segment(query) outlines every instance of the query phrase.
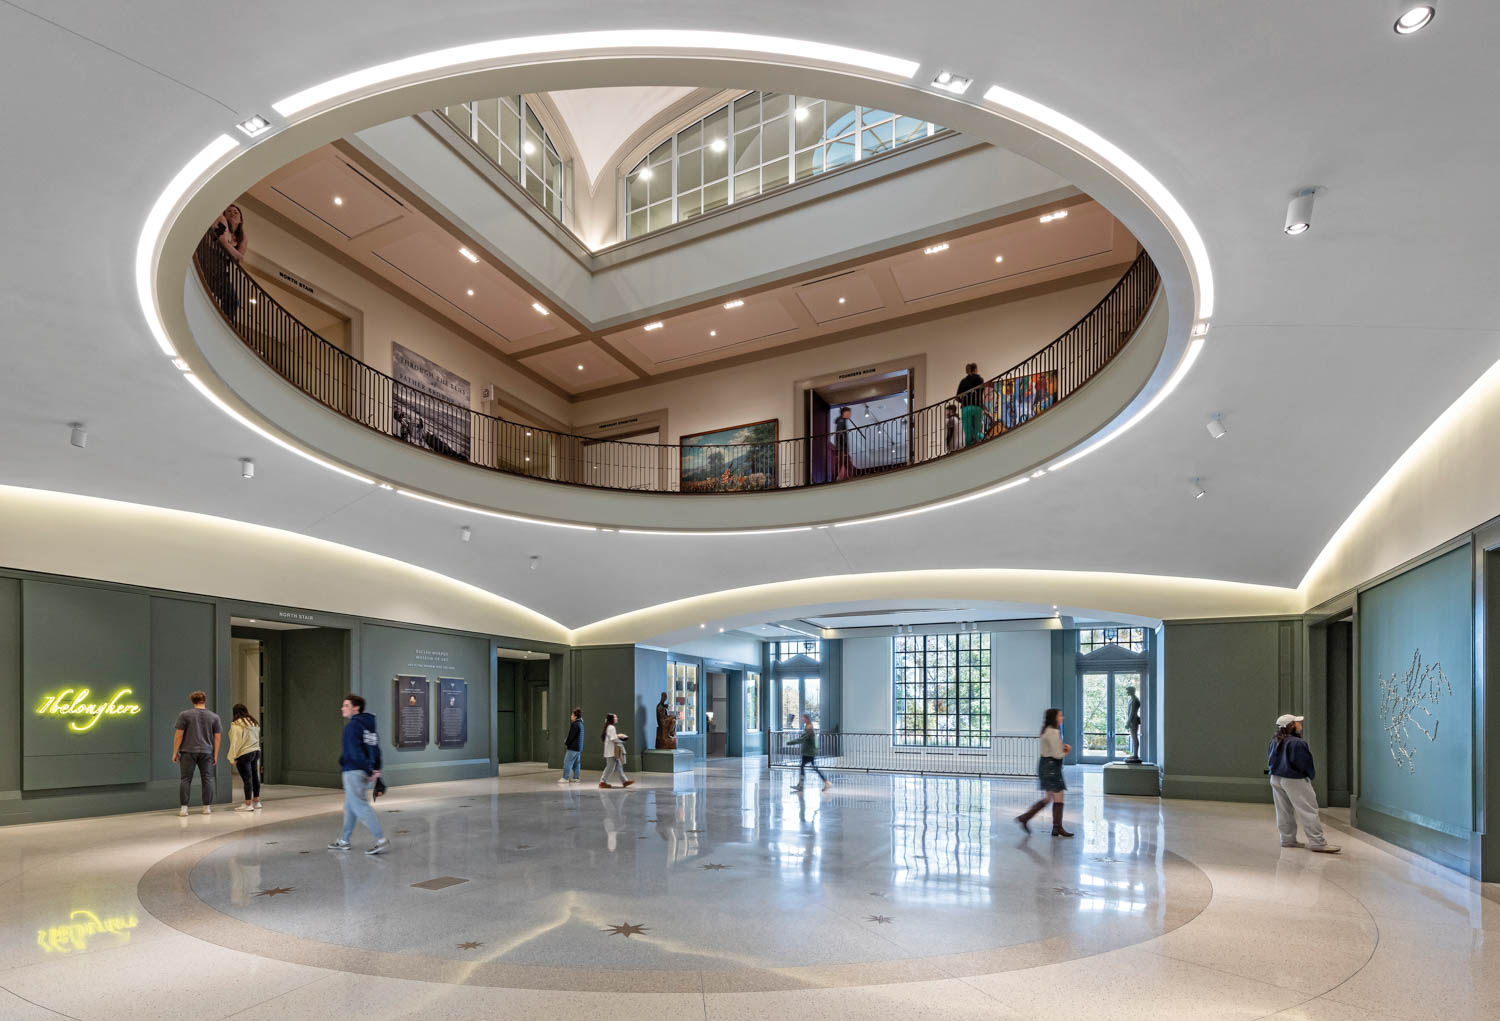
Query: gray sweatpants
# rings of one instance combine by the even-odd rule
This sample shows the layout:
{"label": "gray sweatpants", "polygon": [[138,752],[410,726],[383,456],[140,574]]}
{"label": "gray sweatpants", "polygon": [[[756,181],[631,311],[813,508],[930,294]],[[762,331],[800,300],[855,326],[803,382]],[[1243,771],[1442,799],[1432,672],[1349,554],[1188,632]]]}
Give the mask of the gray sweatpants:
{"label": "gray sweatpants", "polygon": [[1270,779],[1278,826],[1282,845],[1295,843],[1299,821],[1310,846],[1321,847],[1327,843],[1320,821],[1315,790],[1312,781],[1305,778],[1293,779],[1272,775]]}

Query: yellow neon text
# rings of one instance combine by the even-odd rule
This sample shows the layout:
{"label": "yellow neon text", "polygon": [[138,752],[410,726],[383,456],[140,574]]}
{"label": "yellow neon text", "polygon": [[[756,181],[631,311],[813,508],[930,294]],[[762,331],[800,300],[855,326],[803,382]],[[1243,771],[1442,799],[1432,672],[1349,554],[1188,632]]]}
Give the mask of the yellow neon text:
{"label": "yellow neon text", "polygon": [[114,935],[121,944],[130,940],[129,931],[138,926],[137,915],[116,916],[100,919],[92,910],[71,911],[68,923],[39,929],[37,933],[37,943],[46,953],[67,953],[86,950],[89,939],[104,935]]}
{"label": "yellow neon text", "polygon": [[88,717],[83,723],[76,719],[69,720],[68,728],[75,732],[85,732],[92,729],[103,716],[136,716],[143,710],[139,703],[120,701],[133,692],[131,688],[121,688],[106,703],[92,703],[87,701],[90,694],[89,688],[76,689],[68,688],[56,694],[45,697],[37,711],[37,715],[67,717]]}

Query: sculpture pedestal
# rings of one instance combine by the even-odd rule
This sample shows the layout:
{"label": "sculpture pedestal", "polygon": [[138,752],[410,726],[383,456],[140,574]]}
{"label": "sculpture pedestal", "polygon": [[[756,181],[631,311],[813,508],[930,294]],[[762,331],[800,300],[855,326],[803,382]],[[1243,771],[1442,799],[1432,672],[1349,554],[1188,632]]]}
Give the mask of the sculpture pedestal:
{"label": "sculpture pedestal", "polygon": [[1103,768],[1103,793],[1108,794],[1156,797],[1160,797],[1160,775],[1158,767],[1152,763],[1138,763],[1117,762],[1106,764]]}
{"label": "sculpture pedestal", "polygon": [[642,764],[640,769],[644,772],[669,773],[692,772],[694,757],[690,749],[678,749],[647,749],[642,752]]}

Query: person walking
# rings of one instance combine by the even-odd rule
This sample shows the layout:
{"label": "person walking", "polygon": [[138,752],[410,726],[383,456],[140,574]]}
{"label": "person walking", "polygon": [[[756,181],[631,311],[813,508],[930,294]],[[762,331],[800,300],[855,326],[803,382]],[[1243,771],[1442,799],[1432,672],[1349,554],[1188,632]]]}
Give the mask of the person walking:
{"label": "person walking", "polygon": [[618,773],[622,787],[630,787],[634,782],[627,777],[624,770],[626,751],[624,742],[628,739],[627,735],[619,734],[617,730],[618,716],[610,712],[605,718],[605,726],[601,736],[605,765],[598,786],[606,790],[612,786],[608,781],[614,773]]}
{"label": "person walking", "polygon": [[1038,768],[1038,781],[1044,796],[1016,818],[1022,829],[1029,834],[1029,822],[1046,804],[1051,803],[1053,821],[1052,836],[1070,838],[1075,835],[1063,827],[1065,781],[1063,775],[1063,761],[1072,748],[1063,741],[1060,730],[1063,720],[1062,709],[1049,707],[1045,712],[1040,738],[1041,746]]}
{"label": "person walking", "polygon": [[790,789],[798,792],[804,789],[805,770],[810,766],[821,780],[824,790],[831,788],[831,783],[816,765],[817,735],[810,715],[804,713],[801,717],[803,728],[801,735],[797,742],[800,746],[801,754],[798,783]]}
{"label": "person walking", "polygon": [[207,694],[201,690],[190,693],[191,708],[180,713],[175,724],[172,761],[180,766],[180,801],[179,816],[187,816],[191,792],[194,768],[198,771],[201,784],[203,815],[211,815],[215,789],[214,771],[222,739],[222,725],[220,717],[206,708]]}
{"label": "person walking", "polygon": [[[1268,747],[1268,766],[1281,844],[1284,848],[1306,847],[1311,851],[1321,853],[1340,853],[1341,847],[1327,843],[1319,817],[1316,792],[1312,782],[1315,775],[1314,761],[1307,742],[1302,736],[1304,717],[1285,713],[1276,720],[1277,730]],[[1298,821],[1307,838],[1306,845],[1297,840]]]}
{"label": "person walking", "polygon": [[972,445],[984,438],[984,410],[982,406],[984,379],[977,372],[977,363],[967,363],[966,374],[959,383],[956,395],[962,409],[962,423],[965,446]]}
{"label": "person walking", "polygon": [[260,793],[261,787],[260,774],[261,749],[259,724],[244,704],[237,704],[233,707],[228,756],[235,766],[240,776],[244,792],[244,803],[234,811],[253,811],[261,808]]}
{"label": "person walking", "polygon": [[574,708],[571,713],[571,720],[565,744],[565,751],[562,776],[558,783],[580,782],[580,773],[581,747],[583,732],[581,708]]}
{"label": "person walking", "polygon": [[362,822],[375,838],[375,843],[364,852],[368,855],[378,855],[390,847],[369,797],[371,787],[379,780],[382,762],[375,716],[365,711],[366,703],[362,696],[351,693],[345,696],[341,706],[342,715],[347,721],[343,730],[339,763],[345,795],[343,825],[339,838],[327,846],[332,850],[345,851],[351,848],[350,840],[357,822]]}

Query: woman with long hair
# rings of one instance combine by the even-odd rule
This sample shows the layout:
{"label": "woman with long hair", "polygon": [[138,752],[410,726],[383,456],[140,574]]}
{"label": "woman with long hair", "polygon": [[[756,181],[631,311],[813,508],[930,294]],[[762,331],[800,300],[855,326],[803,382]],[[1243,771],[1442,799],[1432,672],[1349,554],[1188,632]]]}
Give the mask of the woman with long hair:
{"label": "woman with long hair", "polygon": [[605,715],[605,724],[601,737],[605,762],[604,771],[598,784],[600,788],[608,789],[612,786],[608,781],[614,772],[618,772],[622,787],[629,787],[634,782],[627,777],[624,771],[625,749],[624,742],[628,737],[617,732],[618,716],[611,713]]}
{"label": "woman with long hair", "polygon": [[1064,794],[1066,787],[1063,775],[1063,760],[1072,748],[1063,741],[1060,730],[1063,720],[1062,710],[1054,707],[1046,709],[1041,732],[1041,748],[1038,766],[1038,780],[1043,796],[1024,813],[1016,817],[1022,829],[1029,833],[1029,820],[1048,803],[1052,804],[1053,827],[1052,837],[1071,837],[1075,835],[1063,828]]}
{"label": "woman with long hair", "polygon": [[[1341,850],[1339,846],[1328,843],[1319,818],[1316,792],[1313,783],[1315,767],[1312,755],[1303,734],[1304,717],[1284,713],[1276,721],[1276,731],[1268,747],[1268,769],[1282,848],[1306,847],[1312,852],[1337,853]],[[1307,839],[1306,845],[1296,839],[1299,820]]]}
{"label": "woman with long hair", "polygon": [[259,723],[243,703],[233,706],[228,755],[239,773],[244,790],[244,804],[236,807],[234,811],[249,811],[262,809],[260,797],[261,788],[260,773],[261,748]]}
{"label": "woman with long hair", "polygon": [[230,263],[240,264],[248,251],[243,212],[236,204],[230,204],[210,227],[209,233],[217,242],[216,257],[213,265],[205,268],[209,279],[210,287],[218,300],[225,316],[233,322],[239,309],[239,298],[234,286]]}

